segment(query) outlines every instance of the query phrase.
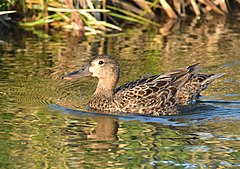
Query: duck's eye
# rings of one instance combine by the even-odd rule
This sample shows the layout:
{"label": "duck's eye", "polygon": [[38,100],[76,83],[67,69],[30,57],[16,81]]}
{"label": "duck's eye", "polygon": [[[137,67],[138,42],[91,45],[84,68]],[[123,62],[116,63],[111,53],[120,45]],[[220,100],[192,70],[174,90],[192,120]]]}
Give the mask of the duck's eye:
{"label": "duck's eye", "polygon": [[101,59],[98,63],[99,65],[103,65],[104,63]]}

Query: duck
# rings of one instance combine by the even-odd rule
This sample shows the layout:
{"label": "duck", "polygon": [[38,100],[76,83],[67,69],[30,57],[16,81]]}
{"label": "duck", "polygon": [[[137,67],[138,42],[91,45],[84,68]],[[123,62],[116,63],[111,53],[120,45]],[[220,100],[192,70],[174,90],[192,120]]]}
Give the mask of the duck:
{"label": "duck", "polygon": [[81,69],[67,74],[62,77],[64,79],[73,80],[87,76],[90,76],[98,78],[98,83],[95,91],[90,99],[87,107],[92,110],[103,112],[116,112],[157,116],[170,115],[175,115],[179,114],[177,107],[180,105],[188,105],[194,101],[200,94],[204,90],[208,87],[211,82],[223,75],[223,73],[215,74],[195,74],[194,72],[200,63],[197,63],[192,65],[156,75],[139,79],[122,85],[118,87],[117,86],[120,76],[120,68],[118,62],[109,55],[97,55]]}

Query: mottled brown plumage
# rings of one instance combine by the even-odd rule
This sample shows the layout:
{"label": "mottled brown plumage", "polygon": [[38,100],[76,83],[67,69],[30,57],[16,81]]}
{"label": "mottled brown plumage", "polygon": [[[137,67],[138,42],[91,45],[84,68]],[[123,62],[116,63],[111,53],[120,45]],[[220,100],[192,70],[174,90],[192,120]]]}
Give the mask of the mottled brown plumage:
{"label": "mottled brown plumage", "polygon": [[89,106],[91,109],[103,111],[132,113],[154,115],[158,116],[161,115],[173,115],[177,114],[176,107],[177,104],[188,104],[199,95],[201,91],[205,89],[214,79],[221,76],[222,74],[209,75],[199,74],[191,74],[196,68],[198,64],[182,68],[165,73],[141,79],[127,83],[117,88],[116,87],[119,77],[120,70],[117,62],[107,55],[100,55],[96,57],[82,69],[71,73],[62,77],[65,79],[73,79],[85,76],[91,76],[96,77],[99,79],[97,87],[89,102]]}
{"label": "mottled brown plumage", "polygon": [[217,78],[225,74],[212,74],[208,75],[204,74],[192,74],[188,81],[180,88],[178,93],[176,97],[176,100],[177,104],[184,105],[186,105],[190,103],[195,100],[196,100],[197,97],[199,97],[201,92],[206,89],[211,82]]}

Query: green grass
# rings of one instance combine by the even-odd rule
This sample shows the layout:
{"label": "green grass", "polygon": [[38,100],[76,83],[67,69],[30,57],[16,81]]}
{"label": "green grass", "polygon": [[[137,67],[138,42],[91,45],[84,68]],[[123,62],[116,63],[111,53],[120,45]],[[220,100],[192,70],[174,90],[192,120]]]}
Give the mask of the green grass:
{"label": "green grass", "polygon": [[[181,17],[189,15],[194,15],[198,17],[202,17],[213,13],[224,16],[233,11],[230,6],[239,6],[239,0],[232,0],[234,1],[225,0],[224,3],[220,0],[204,0],[200,1],[192,0],[183,1],[165,0],[148,0],[128,1],[124,2],[119,0],[114,0],[110,6],[109,1],[74,0],[73,1],[65,0],[60,1],[56,0],[3,0],[2,4],[0,4],[0,21],[4,26],[8,27],[12,26],[8,22],[12,19],[7,16],[18,17],[19,25],[23,27],[45,27],[45,29],[54,28],[60,29],[59,28],[72,30],[77,32],[81,31],[87,34],[102,34],[107,31],[122,31],[121,23],[128,22],[142,25],[151,24],[157,26],[161,26],[154,21],[154,18],[158,18],[163,16],[174,17]],[[187,14],[186,11],[190,11]],[[11,14],[15,12],[15,15]]]}

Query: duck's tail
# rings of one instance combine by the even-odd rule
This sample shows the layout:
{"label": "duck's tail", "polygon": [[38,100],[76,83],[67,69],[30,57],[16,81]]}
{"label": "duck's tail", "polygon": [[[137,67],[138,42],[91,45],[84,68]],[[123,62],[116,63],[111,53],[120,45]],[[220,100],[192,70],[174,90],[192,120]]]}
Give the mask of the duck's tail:
{"label": "duck's tail", "polygon": [[208,85],[213,81],[218,78],[224,75],[226,73],[217,73],[219,74],[215,74],[207,75],[210,77],[208,77],[200,83],[202,84],[200,85]]}
{"label": "duck's tail", "polygon": [[200,93],[208,87],[215,79],[220,77],[224,75],[224,73],[221,73],[217,74],[212,74],[208,75],[204,74],[192,74],[192,77],[183,85],[178,93],[177,98],[177,100],[178,104],[182,104],[184,105],[188,104],[194,100],[196,99],[196,97],[200,96]]}

